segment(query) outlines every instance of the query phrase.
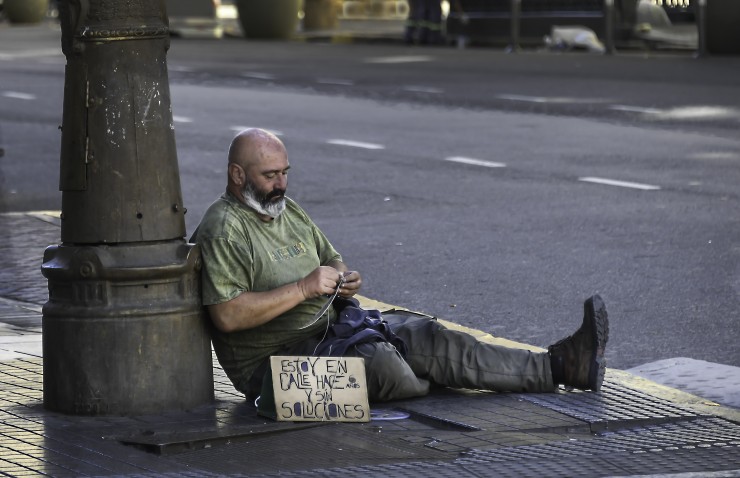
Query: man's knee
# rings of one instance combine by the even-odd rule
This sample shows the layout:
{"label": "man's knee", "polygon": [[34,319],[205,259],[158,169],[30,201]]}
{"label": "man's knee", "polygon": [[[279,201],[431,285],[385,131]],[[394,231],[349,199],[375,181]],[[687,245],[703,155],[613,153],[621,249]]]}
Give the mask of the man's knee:
{"label": "man's knee", "polygon": [[419,341],[426,342],[433,339],[436,333],[446,328],[438,322],[436,318],[423,314],[404,311],[395,311],[383,315],[384,320],[388,322],[393,332],[404,341],[410,349],[415,348],[420,346]]}
{"label": "man's knee", "polygon": [[377,342],[357,345],[352,355],[364,358],[369,398],[372,401],[384,401],[409,398],[426,395],[429,391],[430,384],[426,380],[417,378],[409,366],[397,350],[391,344],[383,342]]}

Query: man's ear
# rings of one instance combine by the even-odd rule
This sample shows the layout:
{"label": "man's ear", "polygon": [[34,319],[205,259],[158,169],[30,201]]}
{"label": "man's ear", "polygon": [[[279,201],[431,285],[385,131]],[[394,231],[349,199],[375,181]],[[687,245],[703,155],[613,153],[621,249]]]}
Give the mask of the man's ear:
{"label": "man's ear", "polygon": [[235,163],[229,163],[228,168],[228,174],[231,182],[239,186],[243,186],[245,179],[245,173],[242,167]]}

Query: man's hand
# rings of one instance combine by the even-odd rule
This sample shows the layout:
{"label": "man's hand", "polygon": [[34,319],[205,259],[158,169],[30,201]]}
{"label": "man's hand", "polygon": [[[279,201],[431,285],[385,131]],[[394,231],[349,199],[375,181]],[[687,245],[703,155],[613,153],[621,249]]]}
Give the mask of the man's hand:
{"label": "man's hand", "polygon": [[342,279],[343,273],[330,266],[320,266],[303,279],[299,280],[297,284],[303,295],[306,300],[325,295],[332,295]]}
{"label": "man's hand", "polygon": [[362,283],[362,279],[358,271],[345,271],[344,274],[344,282],[340,285],[339,294],[340,296],[348,298],[354,296],[358,292],[360,288]]}

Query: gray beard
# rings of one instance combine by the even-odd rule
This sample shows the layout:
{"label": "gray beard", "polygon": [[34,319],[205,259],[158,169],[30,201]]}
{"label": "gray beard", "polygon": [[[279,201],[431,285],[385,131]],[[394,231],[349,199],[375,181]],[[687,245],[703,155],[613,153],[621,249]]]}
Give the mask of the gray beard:
{"label": "gray beard", "polygon": [[286,208],[286,201],[284,197],[277,201],[268,201],[263,199],[261,200],[257,198],[257,195],[252,185],[248,181],[242,190],[242,196],[247,206],[253,209],[259,214],[268,216],[274,219],[278,217]]}

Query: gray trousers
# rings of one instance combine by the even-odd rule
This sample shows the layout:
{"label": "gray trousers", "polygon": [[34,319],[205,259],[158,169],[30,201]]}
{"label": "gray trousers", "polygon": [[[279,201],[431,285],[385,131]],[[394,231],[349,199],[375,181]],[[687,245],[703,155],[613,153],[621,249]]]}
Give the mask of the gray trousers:
{"label": "gray trousers", "polygon": [[428,394],[431,383],[454,388],[465,388],[506,392],[551,392],[556,388],[553,382],[548,354],[500,346],[482,342],[471,335],[446,328],[435,319],[406,312],[393,312],[383,315],[395,333],[407,343],[408,352],[404,360],[394,347],[387,343],[371,343],[358,345],[353,355],[365,358],[369,397],[373,402],[407,398]]}
{"label": "gray trousers", "polygon": [[[374,401],[385,401],[422,396],[428,393],[432,385],[504,392],[550,392],[556,389],[553,381],[548,354],[490,344],[480,341],[470,334],[449,329],[431,317],[403,311],[396,311],[382,314],[395,333],[405,341],[408,349],[405,359],[391,344],[384,342],[365,343],[356,346],[345,355],[364,358],[369,400]],[[311,355],[321,336],[286,349],[286,355]]]}

